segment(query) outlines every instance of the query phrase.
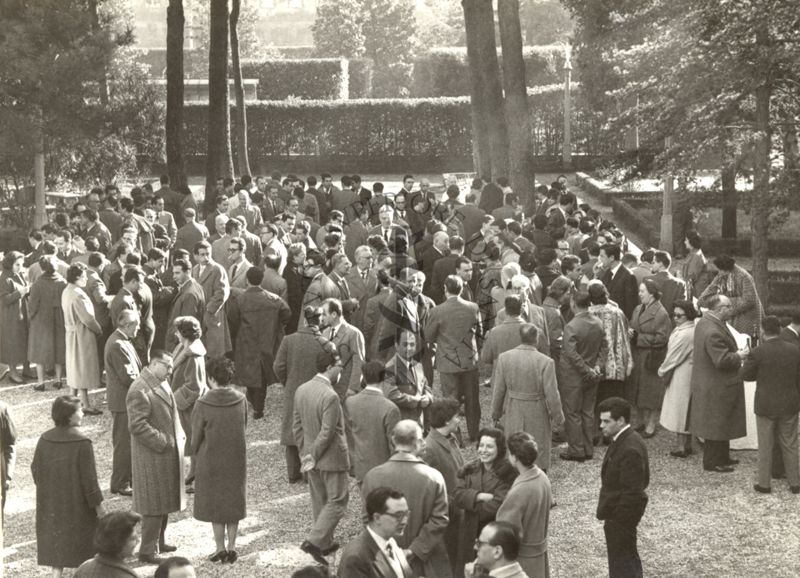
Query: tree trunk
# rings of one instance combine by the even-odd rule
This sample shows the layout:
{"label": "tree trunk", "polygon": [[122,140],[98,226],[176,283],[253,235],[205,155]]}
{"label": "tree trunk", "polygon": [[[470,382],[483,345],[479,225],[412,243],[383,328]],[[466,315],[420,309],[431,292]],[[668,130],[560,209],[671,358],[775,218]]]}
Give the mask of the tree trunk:
{"label": "tree trunk", "polygon": [[209,73],[208,77],[209,92],[206,171],[206,183],[205,206],[207,211],[213,210],[216,179],[222,177],[233,177],[233,169],[230,139],[230,118],[227,71],[228,65],[228,0],[210,0]]}
{"label": "tree trunk", "polygon": [[45,225],[48,221],[46,209],[45,180],[44,136],[43,121],[43,114],[40,113],[35,129],[34,139],[34,182],[35,186],[34,193],[34,227],[39,228]]}
{"label": "tree trunk", "polygon": [[737,236],[737,218],[738,196],[735,185],[736,177],[736,168],[735,164],[731,164],[723,169],[721,173],[722,203],[722,227],[721,234],[722,238],[728,238],[735,239]]}
{"label": "tree trunk", "polygon": [[487,117],[481,80],[477,16],[474,0],[462,0],[462,7],[464,12],[468,63],[470,72],[470,87],[474,170],[481,176],[490,177],[492,172],[490,151],[491,145],[489,138],[489,122]]}
{"label": "tree trunk", "polygon": [[230,34],[232,69],[234,80],[234,89],[236,101],[236,119],[235,128],[237,166],[240,175],[250,175],[247,139],[247,119],[239,51],[238,28],[241,0],[232,0],[232,7],[230,17]]}
{"label": "tree trunk", "polygon": [[488,122],[490,145],[490,152],[493,178],[508,176],[508,134],[504,112],[503,96],[499,73],[499,67],[495,34],[493,6],[492,0],[464,0],[473,2],[475,7],[480,71],[480,79],[484,95],[483,101]]}
{"label": "tree trunk", "polygon": [[167,167],[171,185],[175,190],[179,190],[187,184],[182,144],[183,126],[184,92],[184,33],[185,21],[183,5],[183,0],[169,0],[167,11],[166,70],[167,92],[166,117],[166,145]]}
{"label": "tree trunk", "polygon": [[800,182],[800,147],[798,143],[797,129],[794,118],[792,114],[784,110],[780,115],[782,129],[782,140],[784,160],[784,170],[788,178],[788,185],[793,191]]}
{"label": "tree trunk", "polygon": [[[772,89],[771,82],[765,74],[755,92],[756,102],[756,131],[754,167],[754,193],[752,197],[751,228],[752,233],[751,248],[753,263],[753,277],[762,304],[766,305],[769,300],[768,243],[768,220],[770,209],[770,154],[771,132],[769,123],[770,117],[770,101]],[[760,26],[756,33],[756,44],[763,51],[767,50],[769,42],[769,33],[765,26]]]}
{"label": "tree trunk", "polygon": [[519,0],[499,0],[498,8],[502,51],[503,77],[505,93],[505,115],[508,127],[509,147],[509,176],[512,189],[516,192],[521,200],[535,193],[535,180],[532,168],[530,118],[528,105],[524,62],[522,48],[522,39],[519,9]]}
{"label": "tree trunk", "polygon": [[[99,95],[100,101],[103,106],[108,106],[110,97],[108,81],[105,71],[102,71],[98,79],[99,89]],[[90,7],[92,19],[92,29],[94,33],[100,33],[100,24],[97,0],[90,0]]]}

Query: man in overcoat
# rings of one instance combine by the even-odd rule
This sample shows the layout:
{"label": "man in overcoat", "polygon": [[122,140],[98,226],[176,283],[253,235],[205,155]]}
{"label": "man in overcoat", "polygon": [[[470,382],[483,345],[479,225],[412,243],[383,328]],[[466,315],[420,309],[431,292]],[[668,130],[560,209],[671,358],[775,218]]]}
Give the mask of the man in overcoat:
{"label": "man in overcoat", "polygon": [[134,494],[132,509],[143,516],[139,560],[149,564],[160,563],[159,553],[174,551],[176,547],[165,544],[165,532],[168,520],[168,514],[185,508],[183,469],[183,451],[185,443],[185,435],[180,423],[176,402],[168,382],[173,366],[172,356],[162,351],[154,351],[149,365],[131,385],[126,398],[131,445]]}
{"label": "man in overcoat", "polygon": [[324,334],[335,346],[340,359],[341,369],[341,378],[335,389],[343,402],[348,393],[352,394],[360,392],[361,374],[361,368],[365,360],[365,347],[364,338],[361,331],[346,321],[343,316],[342,303],[337,299],[332,298],[326,299],[322,306],[323,311],[322,318],[323,325],[327,326]]}
{"label": "man in overcoat", "polygon": [[280,297],[261,288],[264,272],[260,267],[250,267],[246,273],[248,288],[231,300],[228,314],[231,330],[235,338],[234,358],[237,376],[237,385],[246,387],[248,400],[253,405],[254,419],[263,418],[266,387],[277,381],[273,368],[277,351],[292,313],[288,306]]}
{"label": "man in overcoat", "polygon": [[694,334],[693,367],[691,385],[690,431],[694,435],[704,439],[703,466],[706,471],[725,473],[731,472],[738,461],[731,459],[729,454],[730,440],[746,436],[746,426],[744,384],[739,371],[745,352],[739,351],[735,339],[725,325],[732,311],[731,301],[727,296],[715,294],[706,301],[710,309],[697,323]]}
{"label": "man in overcoat", "polygon": [[196,244],[194,251],[195,260],[197,264],[192,268],[192,276],[199,283],[203,290],[205,301],[205,311],[201,322],[203,329],[203,340],[210,358],[222,356],[231,350],[231,340],[224,306],[230,295],[230,288],[227,274],[223,266],[211,259],[211,247],[206,241]]}
{"label": "man in overcoat", "polygon": [[284,400],[280,442],[285,448],[285,456],[289,483],[295,483],[302,480],[300,459],[292,428],[294,409],[294,395],[300,385],[312,379],[316,372],[315,365],[308,361],[324,350],[335,351],[335,346],[320,332],[321,307],[307,307],[304,312],[305,324],[296,331],[282,340],[278,349],[273,367],[277,380],[284,385]]}
{"label": "man in overcoat", "polygon": [[131,341],[139,328],[139,316],[136,311],[124,310],[117,320],[117,328],[105,343],[104,356],[107,380],[106,396],[108,407],[113,419],[112,432],[113,455],[110,488],[112,494],[132,495],[131,484],[131,440],[129,430],[126,400],[127,393],[134,380],[139,376],[142,366],[140,359]]}
{"label": "man in overcoat", "polygon": [[366,474],[362,486],[362,495],[368,496],[373,489],[380,487],[390,487],[407,496],[415,496],[411,502],[407,526],[402,535],[396,537],[398,545],[402,548],[410,566],[418,575],[442,578],[451,578],[452,573],[443,538],[449,523],[447,493],[443,475],[425,463],[419,456],[423,448],[422,430],[419,424],[411,420],[402,420],[396,425],[392,437],[396,453],[385,463],[374,468]]}

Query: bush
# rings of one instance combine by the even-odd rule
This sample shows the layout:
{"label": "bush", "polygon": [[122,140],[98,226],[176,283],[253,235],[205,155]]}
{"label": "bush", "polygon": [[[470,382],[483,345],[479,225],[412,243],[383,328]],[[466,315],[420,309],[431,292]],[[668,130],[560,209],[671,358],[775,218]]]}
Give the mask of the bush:
{"label": "bush", "polygon": [[297,59],[293,60],[268,60],[262,61],[244,60],[241,64],[243,78],[254,78],[259,80],[257,93],[259,100],[282,100],[292,97],[307,100],[331,100],[340,98],[342,93],[342,61],[338,59]]}
{"label": "bush", "polygon": [[[470,94],[470,76],[465,47],[448,47],[446,48],[434,48],[415,61],[411,91],[411,95],[415,97],[462,96]],[[524,47],[523,52],[526,68],[526,82],[529,87],[557,84],[563,81],[564,49],[559,45]],[[502,60],[502,53],[498,49],[498,55]]]}
{"label": "bush", "polygon": [[349,62],[349,99],[356,99],[371,98],[372,92],[373,62],[369,59],[351,59]]}

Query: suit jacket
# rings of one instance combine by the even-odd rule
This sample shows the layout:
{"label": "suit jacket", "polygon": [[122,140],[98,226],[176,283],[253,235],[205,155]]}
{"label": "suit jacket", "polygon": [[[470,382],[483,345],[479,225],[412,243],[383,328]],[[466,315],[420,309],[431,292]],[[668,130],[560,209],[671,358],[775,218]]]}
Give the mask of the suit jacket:
{"label": "suit jacket", "polygon": [[471,204],[459,205],[455,210],[454,218],[460,220],[463,226],[465,239],[471,239],[479,232],[483,224],[483,220],[487,213],[481,209],[477,205]]}
{"label": "suit jacket", "polygon": [[[365,347],[363,335],[359,329],[342,320],[335,333],[335,337],[331,340],[336,347],[342,366],[342,370],[339,382],[335,388],[343,401],[349,388],[354,394],[361,390],[361,368],[365,360]],[[324,335],[330,339],[330,329],[326,329]]]}
{"label": "suit jacket", "polygon": [[228,250],[230,242],[234,237],[226,235],[213,241],[211,244],[211,257],[214,262],[224,266],[227,271],[230,264],[228,257]]}
{"label": "suit jacket", "polygon": [[479,310],[477,304],[466,301],[458,296],[448,298],[443,304],[434,307],[424,327],[425,340],[431,344],[436,344],[435,368],[444,373],[456,373],[477,369],[478,353],[476,339],[476,334],[480,324]]}
{"label": "suit jacket", "polygon": [[800,335],[791,328],[787,326],[782,329],[780,335],[782,339],[799,347],[800,347]]}
{"label": "suit jacket", "polygon": [[99,251],[104,254],[107,253],[112,243],[112,236],[110,231],[102,221],[98,220],[84,233],[84,240],[90,236],[93,236],[97,238],[99,245]]}
{"label": "suit jacket", "polygon": [[559,385],[566,385],[577,387],[592,382],[589,370],[597,367],[605,358],[602,351],[607,347],[604,328],[600,319],[588,312],[581,312],[574,316],[564,329],[560,359]]}
{"label": "suit jacket", "polygon": [[[355,260],[355,252],[358,247],[366,244],[369,236],[369,232],[366,226],[357,218],[344,228],[344,236],[345,240],[344,249],[345,253],[353,263]],[[323,226],[319,231],[325,231],[319,241],[324,241],[324,236],[328,233]],[[319,247],[325,243],[317,242]]]}
{"label": "suit jacket", "polygon": [[235,218],[239,216],[244,216],[247,224],[247,230],[251,232],[257,231],[257,228],[260,227],[263,222],[262,214],[260,209],[254,205],[250,205],[246,207],[241,204],[230,211],[230,217]]}
{"label": "suit jacket", "polygon": [[379,285],[376,273],[372,270],[368,270],[366,280],[359,274],[359,270],[357,266],[353,266],[346,277],[350,292],[350,296],[358,300],[359,304],[358,310],[352,313],[350,321],[352,324],[364,332],[364,320],[369,299],[373,296],[377,294]]}
{"label": "suit jacket", "polygon": [[124,287],[113,297],[109,305],[109,313],[112,325],[115,330],[118,326],[119,315],[125,310],[129,310],[139,312],[135,297],[129,290]]}
{"label": "suit jacket", "polygon": [[219,264],[211,260],[200,275],[200,265],[195,265],[192,270],[192,275],[202,287],[205,298],[205,311],[201,323],[203,327],[203,340],[208,352],[209,356],[214,357],[224,354],[231,350],[231,341],[226,316],[224,312],[224,306],[230,295],[230,290],[226,270]]}
{"label": "suit jacket", "polygon": [[459,256],[454,254],[450,254],[437,260],[433,267],[431,284],[429,290],[426,294],[433,299],[437,305],[443,303],[445,300],[444,282],[447,277],[456,273],[456,262]]}
{"label": "suit jacket", "polygon": [[288,304],[288,288],[287,281],[276,271],[268,267],[264,268],[265,273],[264,278],[261,284],[261,287],[271,293],[278,295],[282,300]]}
{"label": "suit jacket", "polygon": [[430,295],[433,278],[433,272],[435,263],[446,255],[444,255],[431,245],[431,246],[424,250],[421,256],[422,270],[425,274],[426,278],[423,289],[423,293],[426,295]]}
{"label": "suit jacket", "polygon": [[403,236],[408,238],[408,233],[403,227],[396,223],[393,223],[388,230],[388,240],[383,233],[383,228],[380,224],[368,230],[368,236],[378,235],[385,239],[390,246],[395,238],[398,236]]}
{"label": "suit jacket", "polygon": [[345,434],[344,418],[340,400],[330,383],[320,375],[316,375],[313,379],[299,386],[294,397],[293,435],[301,457],[309,455],[314,459],[315,464],[314,468],[319,471],[347,471],[351,468]]}
{"label": "suit jacket", "polygon": [[182,316],[191,316],[202,322],[205,310],[205,298],[203,290],[199,283],[194,279],[190,278],[185,284],[178,289],[176,296],[171,306],[166,328],[166,337],[164,345],[168,351],[173,351],[178,342],[175,336],[173,327],[175,319]]}
{"label": "suit jacket", "polygon": [[356,478],[360,483],[369,470],[387,461],[392,453],[391,435],[394,427],[401,418],[400,412],[397,406],[389,400],[380,392],[365,388],[360,393],[348,397],[345,401],[347,419],[353,442],[352,447],[352,460]]}
{"label": "suit jacket", "polygon": [[110,232],[114,241],[115,242],[119,240],[121,236],[121,231],[123,220],[119,213],[111,209],[101,209],[98,213],[99,220],[105,225]]}
{"label": "suit jacket", "polygon": [[[246,259],[242,259],[240,262],[230,265],[227,270],[231,293],[233,296],[240,294],[246,290],[249,285],[247,279],[247,272],[253,265]],[[234,267],[236,267],[235,276],[234,273]]]}
{"label": "suit jacket", "polygon": [[626,318],[630,319],[634,309],[639,302],[638,293],[638,287],[636,283],[636,279],[627,267],[620,264],[619,268],[612,279],[612,271],[608,270],[602,275],[601,280],[607,288],[609,292],[609,298],[615,302],[625,314]]}
{"label": "suit jacket", "polygon": [[632,427],[628,427],[625,431],[621,432],[616,440],[610,444],[604,458],[601,471],[602,482],[596,515],[599,520],[613,520],[635,525],[640,521],[648,502],[648,497],[645,491],[649,484],[649,464],[647,448],[640,436]]}
{"label": "suit jacket", "polygon": [[686,283],[682,280],[677,278],[667,271],[660,271],[650,278],[659,288],[662,294],[660,301],[670,316],[672,315],[675,301],[679,300],[686,299]]}
{"label": "suit jacket", "polygon": [[779,338],[771,338],[764,341],[754,349],[744,361],[742,372],[743,380],[756,381],[756,388],[754,408],[755,414],[769,417],[796,414],[800,411],[800,350],[796,345]]}
{"label": "suit jacket", "polygon": [[[385,463],[370,470],[364,478],[361,490],[362,495],[368,495],[372,489],[383,486],[391,487],[415,499],[409,500],[409,518],[403,535],[395,538],[401,548],[411,550],[415,555],[409,562],[413,570],[421,576],[427,576],[439,578],[452,578],[452,572],[443,537],[449,523],[447,493],[445,483],[441,473],[429,466],[420,458],[404,452],[397,452]],[[362,504],[362,513],[366,522],[365,500]]]}
{"label": "suit jacket", "polygon": [[299,309],[298,329],[305,326],[305,319],[302,314],[306,306],[320,307],[325,300],[329,298],[341,299],[341,294],[339,288],[325,273],[318,273],[312,280],[304,294],[302,299],[302,303]]}
{"label": "suit jacket", "polygon": [[432,389],[425,376],[422,364],[417,361],[411,360],[411,367],[395,354],[385,365],[385,374],[383,386],[386,397],[397,405],[401,413],[401,419],[411,419],[423,425],[423,417],[424,411],[419,401],[414,398],[418,396],[428,396],[432,399]]}
{"label": "suit jacket", "polygon": [[130,340],[118,330],[113,332],[106,342],[104,349],[104,357],[107,380],[106,396],[109,412],[126,412],[126,397],[130,386],[139,375],[142,368],[141,362]]}
{"label": "suit jacket", "polygon": [[179,228],[176,235],[176,240],[174,245],[174,249],[183,249],[189,252],[193,256],[193,250],[196,243],[209,239],[209,230],[203,225],[193,220]]}
{"label": "suit jacket", "polygon": [[411,569],[401,548],[395,548],[394,552],[403,568],[402,576],[397,575],[383,552],[378,547],[368,530],[364,529],[354,540],[347,544],[342,553],[337,576],[341,578],[415,578],[419,575]]}
{"label": "suit jacket", "polygon": [[746,425],[744,387],[740,373],[741,359],[737,353],[738,347],[735,339],[722,320],[709,312],[697,322],[694,334],[693,367],[691,381],[691,395],[690,430],[693,435],[712,440],[727,440],[746,436]]}

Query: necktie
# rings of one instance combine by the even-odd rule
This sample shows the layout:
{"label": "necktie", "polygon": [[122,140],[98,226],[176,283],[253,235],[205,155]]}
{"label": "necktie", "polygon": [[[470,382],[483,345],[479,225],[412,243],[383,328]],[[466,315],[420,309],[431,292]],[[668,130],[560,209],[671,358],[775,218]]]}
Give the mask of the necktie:
{"label": "necktie", "polygon": [[388,238],[388,229],[384,229],[383,232],[383,236],[385,241],[388,243],[389,239]]}
{"label": "necktie", "polygon": [[361,274],[363,280],[366,284],[368,274],[368,270],[363,270]]}
{"label": "necktie", "polygon": [[413,361],[409,361],[408,364],[408,374],[412,384],[416,384],[416,382],[414,370],[414,365]]}
{"label": "necktie", "polygon": [[238,268],[238,264],[236,264],[232,267],[231,274],[231,281],[234,279]]}
{"label": "necktie", "polygon": [[330,333],[330,338],[328,338],[332,341],[334,340],[336,333],[336,328],[332,327],[331,326]]}
{"label": "necktie", "polygon": [[387,543],[386,545],[386,549],[387,557],[388,557],[390,561],[394,561],[394,556],[393,549],[391,545],[392,544]]}

